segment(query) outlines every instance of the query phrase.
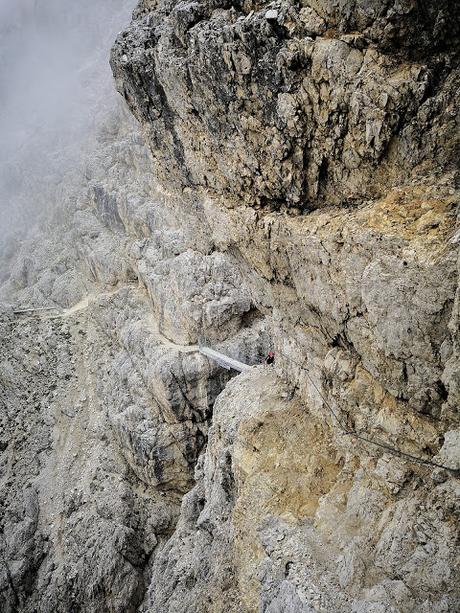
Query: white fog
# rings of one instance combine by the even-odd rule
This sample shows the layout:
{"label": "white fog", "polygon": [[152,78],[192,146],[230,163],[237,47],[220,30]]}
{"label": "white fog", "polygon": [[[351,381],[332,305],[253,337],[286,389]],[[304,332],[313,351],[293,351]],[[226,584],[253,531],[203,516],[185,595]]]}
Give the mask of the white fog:
{"label": "white fog", "polygon": [[108,108],[115,103],[116,95],[108,62],[110,47],[117,33],[129,20],[134,0],[123,0],[0,0],[0,243],[10,233],[27,229],[47,207],[52,206],[60,182],[65,174],[77,168],[82,156],[82,150],[88,146]]}

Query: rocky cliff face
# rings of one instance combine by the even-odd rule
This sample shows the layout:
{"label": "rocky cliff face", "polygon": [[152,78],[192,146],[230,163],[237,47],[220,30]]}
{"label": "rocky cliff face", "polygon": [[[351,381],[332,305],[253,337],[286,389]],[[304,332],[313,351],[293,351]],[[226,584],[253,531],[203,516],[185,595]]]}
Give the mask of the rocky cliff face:
{"label": "rocky cliff face", "polygon": [[[100,134],[98,150],[88,159],[85,177],[47,233],[32,237],[11,260],[2,291],[2,449],[1,601],[6,611],[85,611],[323,613],[453,612],[460,605],[457,581],[460,447],[458,408],[460,402],[458,240],[458,16],[457,3],[315,1],[270,3],[152,2],[144,0],[115,44],[111,60],[117,86],[142,127],[144,138],[124,114],[115,115]],[[269,347],[275,347],[276,367],[258,366],[229,382],[230,375],[196,351],[201,338],[230,355],[256,366]],[[57,311],[15,314],[9,305],[59,307]],[[55,239],[56,231],[67,240],[65,250]]]}
{"label": "rocky cliff face", "polygon": [[455,103],[459,75],[451,69],[458,43],[458,7],[452,2],[428,9],[411,2],[321,2],[291,3],[163,2],[152,10],[148,2],[141,3],[137,18],[116,44],[112,61],[119,88],[138,118],[149,127],[149,139],[157,159],[157,172],[170,184],[173,179],[180,185],[206,188],[207,192],[271,210],[294,206],[304,210],[330,205],[353,205],[368,197],[386,194],[389,188],[406,180],[408,171],[424,164],[437,168],[455,164],[458,127]]}
{"label": "rocky cliff face", "polygon": [[[196,211],[172,209],[168,197],[155,190],[148,152],[126,113],[117,111],[100,135],[98,150],[87,159],[86,175],[78,190],[75,185],[48,228],[31,235],[9,263],[9,275],[2,287],[1,349],[2,417],[1,443],[2,457],[2,611],[137,611],[149,584],[154,551],[172,535],[182,497],[194,484],[194,466],[205,445],[215,400],[232,375],[198,354],[198,330],[223,351],[253,364],[269,349],[269,330],[241,283],[239,270],[232,268],[225,254],[215,252]],[[33,310],[52,306],[50,311]]]}

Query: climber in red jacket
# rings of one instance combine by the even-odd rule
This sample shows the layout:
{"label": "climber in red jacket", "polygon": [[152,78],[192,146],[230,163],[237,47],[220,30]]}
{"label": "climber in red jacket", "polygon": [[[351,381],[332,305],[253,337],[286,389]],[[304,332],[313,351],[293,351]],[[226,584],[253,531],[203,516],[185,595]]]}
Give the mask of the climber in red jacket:
{"label": "climber in red jacket", "polygon": [[273,351],[270,351],[265,361],[266,361],[266,364],[271,365],[273,364],[275,359],[275,355]]}

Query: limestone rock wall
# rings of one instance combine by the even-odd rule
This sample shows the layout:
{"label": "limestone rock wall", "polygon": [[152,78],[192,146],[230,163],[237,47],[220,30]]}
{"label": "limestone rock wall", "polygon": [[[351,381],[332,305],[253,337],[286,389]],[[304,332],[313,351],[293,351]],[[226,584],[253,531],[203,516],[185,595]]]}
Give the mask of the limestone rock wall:
{"label": "limestone rock wall", "polygon": [[458,443],[458,116],[455,103],[458,79],[458,8],[456,3],[369,2],[175,3],[141,3],[129,28],[118,38],[111,56],[117,87],[142,125],[153,155],[156,176],[174,192],[178,208],[200,203],[217,249],[234,257],[257,309],[270,319],[276,354],[276,373],[287,385],[280,400],[282,384],[264,371],[255,371],[229,385],[217,402],[205,456],[197,465],[197,485],[184,499],[176,533],[156,559],[144,610],[191,611],[448,611],[457,609],[460,595],[449,578],[457,561]]}
{"label": "limestone rock wall", "polygon": [[292,396],[292,389],[283,385],[265,368],[258,368],[231,382],[217,401],[206,454],[197,467],[198,484],[184,499],[176,532],[156,560],[145,611],[286,611],[298,613],[317,611],[455,611],[458,600],[453,583],[456,549],[455,502],[458,498],[458,480],[432,481],[425,470],[411,466],[388,453],[377,459],[371,455],[338,451],[332,429]]}
{"label": "limestone rock wall", "polygon": [[[124,110],[119,110],[107,119],[96,149],[86,160],[85,177],[62,194],[63,202],[47,225],[30,234],[11,255],[1,292],[1,428],[0,607],[2,611],[86,611],[138,611],[148,586],[153,557],[173,532],[182,497],[194,484],[194,468],[207,440],[215,400],[234,373],[221,369],[198,352],[198,330],[224,352],[248,363],[258,363],[270,347],[270,333],[263,315],[255,308],[230,257],[215,251],[210,233],[196,205],[187,210],[172,208],[168,195],[156,189],[149,155],[138,130]],[[19,308],[56,308],[15,314]]]}
{"label": "limestone rock wall", "polygon": [[[2,428],[0,434],[0,608],[5,611],[219,613],[448,613],[460,604],[457,581],[460,447],[458,405],[460,399],[458,211],[458,8],[456,2],[352,2],[320,1],[224,4],[217,2],[161,2],[141,1],[130,25],[117,39],[111,60],[118,88],[141,125],[142,135],[126,110],[113,110],[106,118],[81,176],[61,185],[54,217],[23,241],[6,249],[0,289],[0,371]],[[201,341],[255,367],[238,378],[203,357],[197,347]],[[45,307],[58,310],[17,315],[16,307]],[[270,347],[276,351],[275,367],[260,365]]]}
{"label": "limestone rock wall", "polygon": [[456,163],[458,116],[454,109],[459,76],[450,63],[458,48],[458,4],[452,1],[429,8],[413,2],[306,2],[299,4],[289,1],[278,3],[160,2],[154,10],[142,12],[116,42],[111,60],[119,89],[138,118],[146,125],[157,163],[156,169],[166,182],[202,188],[248,204],[271,208],[295,207],[304,210],[332,204],[349,204],[381,193],[407,176],[407,170],[424,163],[437,167]]}

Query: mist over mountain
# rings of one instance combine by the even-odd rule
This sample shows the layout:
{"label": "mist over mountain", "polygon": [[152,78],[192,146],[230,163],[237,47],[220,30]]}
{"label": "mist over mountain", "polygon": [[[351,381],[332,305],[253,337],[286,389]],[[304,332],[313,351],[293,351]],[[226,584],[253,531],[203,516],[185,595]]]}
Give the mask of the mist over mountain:
{"label": "mist over mountain", "polygon": [[115,102],[115,96],[108,60],[110,46],[119,29],[128,19],[134,4],[131,0],[83,0],[77,3],[67,0],[0,0],[0,243],[12,231],[21,230],[30,225],[53,201],[57,186],[66,173],[78,167],[84,149],[88,146],[102,118]]}

